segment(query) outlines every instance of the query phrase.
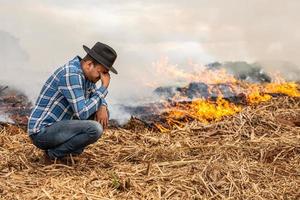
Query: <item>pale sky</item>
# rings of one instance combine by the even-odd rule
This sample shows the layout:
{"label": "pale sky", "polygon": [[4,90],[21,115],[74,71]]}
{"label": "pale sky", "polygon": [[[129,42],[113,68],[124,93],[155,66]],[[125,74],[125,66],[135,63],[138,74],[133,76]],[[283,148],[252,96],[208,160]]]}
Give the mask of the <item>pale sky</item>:
{"label": "pale sky", "polygon": [[[0,81],[19,88],[26,92],[32,99],[36,97],[46,78],[58,67],[64,64],[77,55],[84,56],[83,44],[92,47],[95,42],[99,41],[110,45],[118,52],[118,58],[114,67],[119,71],[119,75],[112,75],[111,85],[108,98],[109,102],[120,103],[131,97],[150,92],[153,88],[146,87],[147,82],[157,81],[159,85],[167,83],[165,74],[160,74],[155,71],[155,64],[163,61],[165,67],[175,66],[181,69],[188,69],[189,63],[206,64],[213,61],[234,61],[241,60],[250,62],[261,61],[280,61],[287,62],[293,66],[284,68],[285,71],[292,70],[300,70],[300,59],[299,55],[300,45],[300,0],[196,0],[190,1],[165,1],[103,0],[83,1],[76,0],[68,1],[52,0],[44,1],[0,0],[0,50],[1,68]],[[168,62],[164,63],[167,57]]]}

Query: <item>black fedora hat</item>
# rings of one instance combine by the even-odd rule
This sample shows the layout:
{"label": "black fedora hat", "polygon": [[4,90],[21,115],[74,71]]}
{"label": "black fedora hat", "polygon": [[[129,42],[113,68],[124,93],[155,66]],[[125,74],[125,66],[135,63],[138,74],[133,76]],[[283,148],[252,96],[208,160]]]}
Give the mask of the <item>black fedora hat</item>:
{"label": "black fedora hat", "polygon": [[118,74],[118,73],[115,68],[112,67],[113,63],[114,63],[117,57],[117,54],[114,49],[107,45],[100,42],[97,42],[91,49],[84,45],[83,44],[83,48],[87,53],[89,55],[99,63],[101,64],[109,70],[116,74]]}

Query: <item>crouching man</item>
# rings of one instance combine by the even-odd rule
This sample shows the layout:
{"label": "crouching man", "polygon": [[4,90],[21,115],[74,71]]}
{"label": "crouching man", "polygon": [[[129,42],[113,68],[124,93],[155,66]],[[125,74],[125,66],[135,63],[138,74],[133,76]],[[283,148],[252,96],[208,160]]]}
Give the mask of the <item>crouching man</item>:
{"label": "crouching man", "polygon": [[[42,88],[34,107],[29,118],[28,127],[28,133],[34,145],[45,151],[45,155],[51,159],[62,158],[70,154],[81,154],[88,145],[96,142],[101,136],[108,123],[109,116],[105,99],[110,81],[110,77],[109,70],[117,74],[117,72],[112,66],[117,56],[116,52],[109,46],[98,41],[91,49],[83,45],[83,47],[87,54],[84,58],[76,57],[63,66],[58,68],[47,80]],[[102,86],[97,89],[96,83],[101,79]]]}

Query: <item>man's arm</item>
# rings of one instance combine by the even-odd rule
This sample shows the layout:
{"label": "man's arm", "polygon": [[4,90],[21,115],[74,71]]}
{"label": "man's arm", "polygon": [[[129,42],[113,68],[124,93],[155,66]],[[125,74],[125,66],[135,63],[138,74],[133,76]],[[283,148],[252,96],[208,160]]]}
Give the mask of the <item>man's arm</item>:
{"label": "man's arm", "polygon": [[[103,128],[107,128],[108,124],[109,116],[108,105],[105,99],[103,98],[101,98],[101,104],[98,110],[94,113],[87,119],[92,120],[94,120],[98,122],[102,125]],[[93,87],[96,91],[96,85],[95,85]]]}
{"label": "man's arm", "polygon": [[[103,128],[107,128],[108,124],[109,116],[108,105],[105,99],[106,98],[101,98],[101,104],[98,110],[94,113],[92,117],[88,118],[91,120],[94,120],[98,122],[102,125]],[[94,86],[94,89],[96,89],[96,86]]]}
{"label": "man's arm", "polygon": [[103,98],[101,98],[101,106],[106,106],[107,108],[108,105],[105,99]]}
{"label": "man's arm", "polygon": [[95,93],[91,95],[92,96],[88,99],[85,98],[84,93],[81,77],[79,74],[72,73],[68,73],[61,78],[59,82],[58,90],[62,93],[70,104],[76,116],[81,120],[88,119],[90,115],[91,115],[96,112],[99,108],[102,102],[102,100],[107,94],[107,89],[104,87],[97,88]]}
{"label": "man's arm", "polygon": [[[108,125],[109,115],[107,107],[107,104],[104,98],[103,99],[102,103],[100,107],[95,114],[95,120],[97,121],[101,124],[103,128],[107,128]],[[105,74],[101,74],[101,78],[102,84],[104,87],[108,88],[110,81],[110,74],[108,73],[103,73]]]}
{"label": "man's arm", "polygon": [[[108,106],[107,102],[106,102],[105,98],[101,98],[101,106]],[[97,90],[96,84],[94,84],[92,85],[93,91],[95,91]],[[92,95],[95,93],[90,94]]]}
{"label": "man's arm", "polygon": [[96,111],[95,116],[95,120],[100,123],[103,127],[103,128],[107,128],[108,127],[109,117],[109,112],[107,106],[100,106],[100,108]]}

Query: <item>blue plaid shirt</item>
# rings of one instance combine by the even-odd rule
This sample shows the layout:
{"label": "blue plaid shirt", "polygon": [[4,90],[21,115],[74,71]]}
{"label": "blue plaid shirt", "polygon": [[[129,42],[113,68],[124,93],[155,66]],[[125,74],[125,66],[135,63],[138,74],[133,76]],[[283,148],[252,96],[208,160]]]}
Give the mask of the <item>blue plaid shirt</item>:
{"label": "blue plaid shirt", "polygon": [[80,62],[81,58],[77,55],[75,58],[56,70],[48,79],[43,86],[29,118],[28,127],[28,131],[29,135],[39,132],[42,127],[49,126],[55,122],[63,120],[78,119],[83,120],[87,119],[95,112],[96,112],[101,105],[108,105],[104,99],[107,94],[107,89],[104,87],[97,88],[95,84],[86,79],[81,68]]}

